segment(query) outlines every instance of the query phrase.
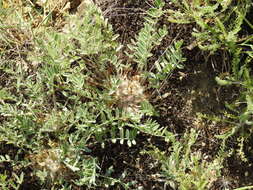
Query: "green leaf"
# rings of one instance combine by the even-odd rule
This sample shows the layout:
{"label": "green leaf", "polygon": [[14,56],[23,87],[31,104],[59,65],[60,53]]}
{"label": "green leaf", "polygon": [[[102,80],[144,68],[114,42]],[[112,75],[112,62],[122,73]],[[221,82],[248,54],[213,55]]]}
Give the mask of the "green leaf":
{"label": "green leaf", "polygon": [[232,85],[231,84],[233,83],[231,81],[220,79],[220,78],[216,76],[215,79],[218,84],[222,86]]}

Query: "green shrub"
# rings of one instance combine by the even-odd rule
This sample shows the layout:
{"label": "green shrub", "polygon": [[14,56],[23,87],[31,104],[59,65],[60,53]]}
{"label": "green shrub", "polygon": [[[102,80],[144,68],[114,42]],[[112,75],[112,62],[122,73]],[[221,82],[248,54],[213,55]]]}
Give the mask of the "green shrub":
{"label": "green shrub", "polygon": [[[96,157],[84,156],[85,152],[91,152],[88,147],[92,144],[100,143],[102,147],[109,141],[115,143],[127,143],[129,147],[136,144],[136,135],[142,132],[154,136],[164,137],[168,131],[150,118],[155,112],[144,92],[148,87],[143,85],[145,80],[149,80],[148,72],[148,59],[151,55],[152,49],[160,43],[167,33],[166,27],[158,28],[158,19],[163,13],[162,8],[164,3],[156,1],[156,8],[152,8],[148,13],[144,27],[129,48],[133,53],[128,55],[138,64],[138,71],[145,75],[128,76],[124,74],[131,69],[131,65],[124,65],[117,55],[122,46],[117,41],[117,36],[113,33],[111,25],[103,18],[102,13],[94,4],[87,5],[83,14],[79,15],[66,15],[66,25],[58,30],[45,25],[33,30],[34,40],[31,44],[30,50],[25,60],[21,60],[23,64],[16,64],[8,60],[0,67],[11,75],[8,80],[13,84],[0,90],[0,114],[5,118],[1,120],[0,131],[0,142],[5,142],[16,146],[27,154],[26,160],[31,166],[42,184],[56,187],[70,188],[72,181],[75,185],[92,187],[97,186],[107,186],[116,182],[127,188],[131,184],[123,184],[118,180],[105,175],[101,176]],[[156,80],[151,81],[154,86],[159,87],[159,82],[165,79],[184,59],[180,48],[183,42],[176,42],[174,46],[168,47],[164,58],[159,58],[152,75]],[[106,184],[98,180],[103,177]],[[26,168],[23,162],[18,164]],[[17,160],[22,159],[17,156]]]}

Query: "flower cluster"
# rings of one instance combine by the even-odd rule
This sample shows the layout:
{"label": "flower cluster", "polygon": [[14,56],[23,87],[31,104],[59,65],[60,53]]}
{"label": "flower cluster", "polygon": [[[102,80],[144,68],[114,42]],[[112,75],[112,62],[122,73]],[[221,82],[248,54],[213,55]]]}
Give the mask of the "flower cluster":
{"label": "flower cluster", "polygon": [[121,76],[119,85],[118,85],[116,90],[115,93],[115,98],[117,102],[118,107],[122,108],[123,110],[124,111],[131,114],[138,114],[140,109],[140,103],[146,100],[146,97],[144,93],[144,88],[141,84],[139,75],[132,76],[134,77],[129,78],[126,76]]}

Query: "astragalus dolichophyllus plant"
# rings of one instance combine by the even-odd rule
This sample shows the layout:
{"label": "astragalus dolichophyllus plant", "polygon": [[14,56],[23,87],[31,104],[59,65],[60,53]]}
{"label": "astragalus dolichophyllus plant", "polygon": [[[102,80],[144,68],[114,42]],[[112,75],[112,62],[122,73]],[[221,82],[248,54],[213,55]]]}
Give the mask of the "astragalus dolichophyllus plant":
{"label": "astragalus dolichophyllus plant", "polygon": [[[157,21],[163,13],[163,1],[156,0],[153,8],[148,11],[143,28],[129,46],[129,60],[120,60],[118,55],[121,50],[121,46],[117,41],[117,36],[113,33],[112,28],[103,17],[101,11],[91,2],[85,5],[82,13],[74,15],[65,14],[64,20],[66,24],[57,30],[47,25],[32,31],[33,39],[29,45],[29,54],[25,56],[24,62],[17,64],[11,63],[1,66],[13,85],[0,90],[0,112],[1,116],[0,135],[0,141],[14,146],[26,153],[25,161],[21,161],[18,155],[13,158],[13,166],[21,168],[28,167],[33,168],[34,176],[38,177],[42,185],[49,187],[70,189],[74,186],[107,186],[121,181],[99,174],[99,165],[96,158],[88,155],[90,145],[101,144],[102,148],[106,142],[125,143],[129,146],[136,145],[137,133],[146,133],[150,135],[163,137],[169,132],[164,128],[160,127],[151,117],[155,112],[145,93],[147,89],[158,88],[160,83],[176,68],[180,68],[184,60],[180,49],[182,42],[177,42],[166,49],[163,56],[158,59],[149,70],[148,59],[152,56],[151,52],[154,47],[158,45],[168,32],[166,27],[158,28]],[[132,72],[132,63],[137,64],[138,70],[137,74],[127,74]],[[122,184],[126,189],[128,184]]]}
{"label": "astragalus dolichophyllus plant", "polygon": [[148,154],[157,159],[161,166],[161,179],[165,179],[165,183],[173,189],[188,190],[204,190],[211,189],[215,181],[221,176],[220,170],[222,167],[223,158],[224,157],[220,156],[210,162],[205,159],[205,155],[197,150],[195,152],[193,148],[198,137],[198,133],[193,129],[189,132],[186,132],[182,138],[176,140],[175,136],[168,136],[168,141],[172,142],[172,145],[167,152],[163,152],[157,148],[153,148],[153,150],[147,151],[143,151],[143,153]]}

